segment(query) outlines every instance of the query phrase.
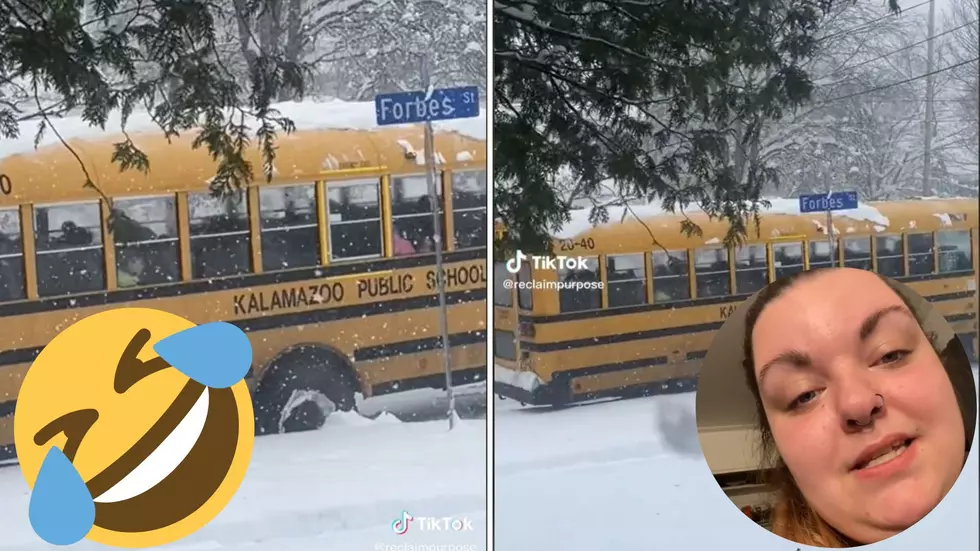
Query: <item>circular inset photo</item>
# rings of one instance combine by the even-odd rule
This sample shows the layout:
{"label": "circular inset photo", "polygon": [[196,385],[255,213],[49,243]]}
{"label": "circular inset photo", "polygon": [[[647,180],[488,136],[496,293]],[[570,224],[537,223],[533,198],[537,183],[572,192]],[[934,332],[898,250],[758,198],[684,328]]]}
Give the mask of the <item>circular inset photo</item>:
{"label": "circular inset photo", "polygon": [[[733,503],[732,514],[744,514],[769,531],[795,543],[828,548],[852,547],[879,542],[901,533],[925,517],[942,501],[958,479],[971,449],[977,418],[977,386],[964,340],[975,347],[976,329],[958,335],[940,310],[908,286],[872,272],[851,268],[825,268],[803,272],[771,283],[739,306],[717,333],[700,369],[696,399],[696,416],[702,452],[719,486]],[[975,297],[963,307],[975,312]]]}

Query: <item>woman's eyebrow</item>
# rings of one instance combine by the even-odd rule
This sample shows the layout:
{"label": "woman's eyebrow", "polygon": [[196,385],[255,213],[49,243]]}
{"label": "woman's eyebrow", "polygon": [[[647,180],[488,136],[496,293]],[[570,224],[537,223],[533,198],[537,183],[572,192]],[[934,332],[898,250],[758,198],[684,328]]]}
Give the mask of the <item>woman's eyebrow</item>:
{"label": "woman's eyebrow", "polygon": [[893,312],[900,312],[911,318],[911,313],[904,306],[898,305],[894,305],[876,311],[864,319],[859,330],[859,337],[862,342],[867,340],[873,334],[879,323],[885,316]]}
{"label": "woman's eyebrow", "polygon": [[759,383],[761,385],[768,370],[773,366],[780,363],[789,364],[795,367],[810,367],[813,363],[811,356],[804,352],[797,350],[787,350],[777,355],[772,359],[764,364],[759,371]]}

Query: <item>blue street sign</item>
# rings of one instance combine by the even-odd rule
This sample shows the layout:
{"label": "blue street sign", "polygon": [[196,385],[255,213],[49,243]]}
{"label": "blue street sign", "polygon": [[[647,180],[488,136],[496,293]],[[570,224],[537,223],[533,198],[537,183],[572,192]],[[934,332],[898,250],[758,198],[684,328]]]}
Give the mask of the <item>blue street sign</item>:
{"label": "blue street sign", "polygon": [[801,195],[799,198],[800,212],[805,213],[820,212],[855,209],[858,208],[858,195],[856,191],[846,191],[841,192]]}
{"label": "blue street sign", "polygon": [[377,122],[378,126],[478,117],[480,113],[478,88],[473,86],[455,88],[435,89],[427,100],[425,90],[376,95],[375,100]]}

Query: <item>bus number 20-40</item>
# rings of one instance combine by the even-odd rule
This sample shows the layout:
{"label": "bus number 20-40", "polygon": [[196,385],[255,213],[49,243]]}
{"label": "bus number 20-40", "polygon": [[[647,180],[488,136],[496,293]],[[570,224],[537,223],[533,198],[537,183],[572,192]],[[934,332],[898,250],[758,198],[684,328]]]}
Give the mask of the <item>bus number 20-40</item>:
{"label": "bus number 20-40", "polygon": [[595,243],[593,238],[584,238],[578,241],[568,240],[560,240],[560,251],[566,252],[567,251],[572,251],[578,248],[591,250],[595,248]]}

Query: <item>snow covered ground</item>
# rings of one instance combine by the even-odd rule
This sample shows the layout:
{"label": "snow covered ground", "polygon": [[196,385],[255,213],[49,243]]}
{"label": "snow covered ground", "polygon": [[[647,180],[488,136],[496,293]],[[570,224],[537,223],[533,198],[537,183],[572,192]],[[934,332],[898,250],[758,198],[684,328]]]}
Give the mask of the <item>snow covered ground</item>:
{"label": "snow covered ground", "polygon": [[[504,551],[690,550],[695,551],[726,551],[749,548],[758,551],[792,551],[804,548],[763,531],[740,513],[712,480],[699,448],[694,415],[694,393],[640,399],[600,402],[559,411],[537,408],[521,408],[513,402],[495,399],[495,548]],[[953,551],[976,551],[980,545],[978,538],[978,458],[975,444],[958,484],[934,513],[903,534],[873,547],[877,551],[909,551],[932,548]]]}
{"label": "snow covered ground", "polygon": [[[441,393],[425,390],[364,401],[363,412],[376,419],[336,415],[320,432],[258,438],[253,462],[241,491],[222,514],[200,532],[167,548],[176,551],[241,549],[251,551],[429,551],[486,550],[485,386],[468,387],[457,400],[464,419],[458,430],[449,432],[443,419],[446,404]],[[713,482],[697,447],[693,393],[640,399],[598,402],[556,411],[545,408],[527,408],[495,398],[495,549],[506,551],[578,551],[652,549],[791,551],[801,548],[766,533],[741,516]],[[975,448],[958,484],[935,513],[898,538],[875,547],[882,551],[909,551],[928,548],[968,551],[978,550],[978,462]],[[2,468],[0,478],[0,551],[50,549],[34,535],[27,521],[28,490],[17,468]],[[449,516],[471,520],[473,532],[419,532],[413,526],[405,536],[393,535],[391,523],[404,509],[416,516]],[[74,548],[91,550],[103,548],[85,541]]]}
{"label": "snow covered ground", "polygon": [[[429,545],[445,544],[438,551],[486,551],[486,458],[485,385],[459,389],[457,409],[464,419],[451,433],[445,416],[444,392],[416,391],[368,400],[362,403],[363,412],[374,420],[352,414],[330,417],[326,426],[317,432],[257,438],[252,463],[241,489],[226,509],[207,527],[183,540],[164,548],[176,551],[220,550],[279,551],[405,551],[410,543],[419,551],[427,550]],[[28,488],[16,467],[0,468],[0,551],[36,551],[53,549],[36,536],[28,523]],[[414,523],[406,535],[394,535],[391,525],[404,509],[414,516],[451,517],[472,522],[472,531],[444,532],[421,531]],[[82,550],[109,549],[85,540],[71,548]]]}

